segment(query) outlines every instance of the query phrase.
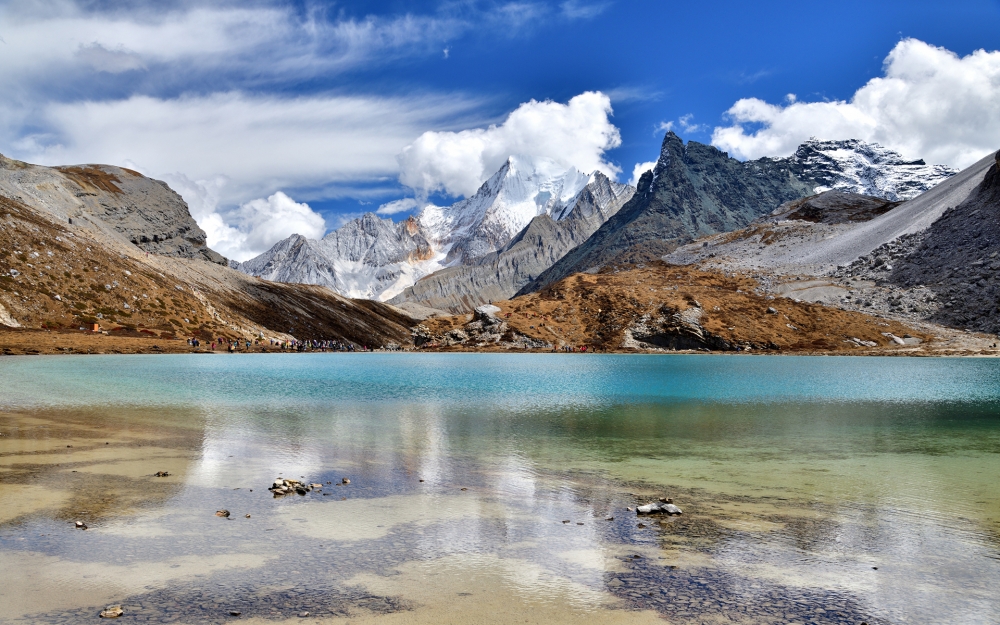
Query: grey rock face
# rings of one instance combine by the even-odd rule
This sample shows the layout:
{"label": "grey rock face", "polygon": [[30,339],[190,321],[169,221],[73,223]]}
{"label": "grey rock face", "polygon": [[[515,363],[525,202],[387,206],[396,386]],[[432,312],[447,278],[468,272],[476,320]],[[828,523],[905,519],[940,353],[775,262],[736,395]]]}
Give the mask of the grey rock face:
{"label": "grey rock face", "polygon": [[590,182],[573,201],[553,216],[546,214],[538,215],[520,232],[500,250],[474,260],[472,264],[449,267],[423,278],[391,301],[391,303],[416,302],[426,306],[458,312],[474,308],[482,303],[507,299],[561,258],[566,252],[582,243],[630,199],[634,191],[630,186],[613,182],[598,171]]}
{"label": "grey rock face", "polygon": [[817,195],[785,203],[772,213],[772,218],[781,219],[807,221],[812,223],[835,224],[861,222],[868,221],[893,209],[902,203],[876,197],[840,191],[827,191]]}
{"label": "grey rock face", "polygon": [[53,168],[27,164],[0,155],[0,193],[43,212],[64,223],[69,221],[85,227],[92,227],[124,239],[148,252],[167,256],[201,259],[225,265],[226,259],[206,246],[205,233],[192,218],[183,199],[163,182],[151,179],[128,169],[104,165],[87,165]]}

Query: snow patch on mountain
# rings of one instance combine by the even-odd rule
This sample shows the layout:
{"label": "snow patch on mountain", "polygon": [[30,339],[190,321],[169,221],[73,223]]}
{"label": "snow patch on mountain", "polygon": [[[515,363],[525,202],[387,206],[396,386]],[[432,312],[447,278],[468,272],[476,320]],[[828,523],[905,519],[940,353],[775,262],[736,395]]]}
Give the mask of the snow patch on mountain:
{"label": "snow patch on mountain", "polygon": [[922,160],[906,160],[899,153],[874,143],[868,143],[858,140],[824,141],[812,139],[801,145],[791,157],[772,159],[776,161],[790,161],[800,172],[803,178],[816,180],[821,183],[813,189],[816,194],[831,190],[835,190],[884,198],[891,201],[903,201],[911,199],[935,186],[959,171],[943,165],[928,165]]}

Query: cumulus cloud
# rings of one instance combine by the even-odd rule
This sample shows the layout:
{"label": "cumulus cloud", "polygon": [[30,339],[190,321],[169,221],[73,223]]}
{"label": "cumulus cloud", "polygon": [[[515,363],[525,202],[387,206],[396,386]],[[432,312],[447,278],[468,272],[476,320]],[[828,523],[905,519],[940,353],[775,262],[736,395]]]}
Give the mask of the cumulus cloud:
{"label": "cumulus cloud", "polygon": [[567,167],[573,166],[587,173],[599,170],[615,179],[620,172],[620,168],[604,159],[604,152],[621,145],[620,133],[608,118],[612,113],[610,98],[601,92],[586,92],[573,98],[567,103],[530,101],[521,105],[509,115],[502,124],[456,132],[428,131],[405,148],[398,157],[400,169],[400,182],[414,189],[422,196],[439,191],[455,196],[469,196],[513,154],[524,154],[551,158]]}
{"label": "cumulus cloud", "polygon": [[420,206],[420,203],[414,198],[403,198],[383,204],[376,210],[376,213],[382,215],[392,215],[411,210]]}
{"label": "cumulus cloud", "polygon": [[904,156],[957,167],[968,166],[1000,145],[1000,52],[979,50],[964,57],[913,38],[900,41],[884,60],[884,75],[871,80],[846,101],[802,102],[790,94],[784,104],[772,104],[756,98],[740,99],[728,110],[731,126],[714,128],[712,144],[739,157],[752,158],[790,154],[801,142],[813,136],[823,139],[855,138],[880,144],[901,152]]}
{"label": "cumulus cloud", "polygon": [[308,204],[296,202],[280,190],[266,198],[260,198],[244,203],[237,209],[226,214],[214,213],[204,220],[211,229],[209,245],[227,257],[242,261],[253,257],[267,250],[277,242],[293,234],[299,234],[308,238],[320,238],[327,232],[324,218],[310,208]]}
{"label": "cumulus cloud", "polygon": [[638,163],[634,166],[632,176],[629,181],[629,184],[633,186],[637,186],[639,180],[644,172],[651,171],[655,166],[657,161],[648,161],[650,162]]}

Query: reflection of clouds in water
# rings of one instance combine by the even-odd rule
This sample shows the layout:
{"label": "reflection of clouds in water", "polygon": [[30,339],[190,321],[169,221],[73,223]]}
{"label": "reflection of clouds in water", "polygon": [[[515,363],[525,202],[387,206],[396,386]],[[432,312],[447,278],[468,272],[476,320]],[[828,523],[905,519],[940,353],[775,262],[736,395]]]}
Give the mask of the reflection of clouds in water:
{"label": "reflection of clouds in water", "polygon": [[[949,528],[936,513],[860,505],[844,506],[792,521],[784,528],[765,533],[735,533],[719,543],[713,551],[713,566],[753,579],[767,579],[782,585],[803,588],[824,588],[848,593],[871,613],[893,620],[920,622],[930,613],[940,622],[993,623],[1000,607],[994,587],[1000,568],[995,555],[984,548],[986,538],[966,522],[953,519]],[[751,597],[756,590],[748,587],[745,592]]]}
{"label": "reflection of clouds in water", "polygon": [[451,452],[448,443],[447,432],[441,406],[434,404],[411,404],[404,407],[400,412],[398,422],[400,441],[400,450],[404,457],[405,469],[411,469],[411,462],[415,479],[424,479],[426,484],[436,483],[446,479],[448,471],[447,457]]}
{"label": "reflection of clouds in water", "polygon": [[297,479],[302,475],[308,476],[321,466],[322,450],[322,438],[312,434],[304,421],[284,414],[271,421],[268,414],[248,413],[237,409],[213,411],[207,419],[200,457],[190,472],[189,484],[206,487],[245,486],[266,489],[278,474]]}

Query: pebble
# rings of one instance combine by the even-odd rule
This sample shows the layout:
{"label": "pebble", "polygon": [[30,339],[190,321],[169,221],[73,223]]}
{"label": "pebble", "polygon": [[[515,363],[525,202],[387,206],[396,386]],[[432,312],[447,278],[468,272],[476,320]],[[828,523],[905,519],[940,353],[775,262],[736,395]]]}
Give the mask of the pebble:
{"label": "pebble", "polygon": [[113,605],[109,606],[99,614],[100,618],[117,618],[123,615],[124,611],[120,605]]}
{"label": "pebble", "polygon": [[159,471],[154,474],[155,477],[166,477],[170,476],[170,473],[166,471]]}
{"label": "pebble", "polygon": [[347,485],[351,483],[351,480],[348,478],[344,477],[343,479],[342,477],[342,484]]}
{"label": "pebble", "polygon": [[308,617],[311,614],[307,611],[303,611],[298,614],[299,617],[302,618]]}
{"label": "pebble", "polygon": [[216,511],[215,515],[218,517],[228,518],[230,516],[230,512],[227,510],[223,509]]}
{"label": "pebble", "polygon": [[230,610],[229,613],[232,616],[239,616],[243,613],[241,611],[235,610]]}
{"label": "pebble", "polygon": [[86,530],[87,526],[84,522],[80,521],[76,521],[75,523],[75,527],[82,530]]}

